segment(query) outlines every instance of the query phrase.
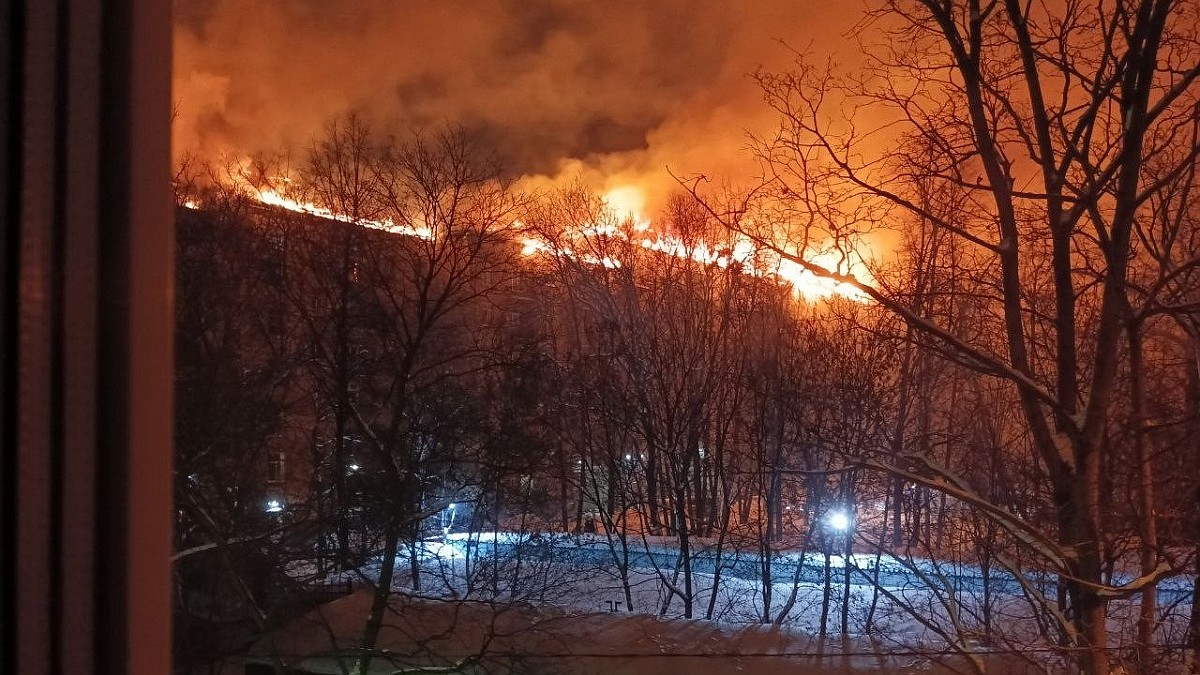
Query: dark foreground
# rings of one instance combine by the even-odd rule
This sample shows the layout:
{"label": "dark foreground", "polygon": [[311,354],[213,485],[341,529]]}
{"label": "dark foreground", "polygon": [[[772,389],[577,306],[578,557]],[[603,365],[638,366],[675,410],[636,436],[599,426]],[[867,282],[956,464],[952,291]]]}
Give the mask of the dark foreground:
{"label": "dark foreground", "polygon": [[[917,652],[900,653],[864,640],[824,640],[766,626],[730,626],[694,620],[661,620],[645,615],[586,614],[570,615],[551,609],[466,602],[436,601],[395,596],[377,644],[385,652],[374,660],[370,673],[571,673],[605,675],[706,675],[710,673],[752,673],[766,675],[818,675],[927,673],[933,675],[971,670],[962,656]],[[370,606],[370,592],[360,591],[323,606],[254,644],[249,659],[230,660],[220,670],[222,675],[242,675],[248,663],[283,666],[297,673],[344,673],[335,655],[357,645]],[[988,655],[987,672],[1020,675],[1036,671],[1012,657]]]}

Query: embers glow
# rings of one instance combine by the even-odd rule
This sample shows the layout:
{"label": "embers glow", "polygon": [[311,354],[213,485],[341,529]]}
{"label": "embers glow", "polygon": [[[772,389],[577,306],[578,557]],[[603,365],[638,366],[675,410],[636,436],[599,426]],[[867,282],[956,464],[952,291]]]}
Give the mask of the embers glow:
{"label": "embers glow", "polygon": [[[772,277],[791,286],[794,296],[813,301],[827,299],[837,296],[864,303],[869,301],[869,296],[853,285],[820,276],[794,261],[785,259],[772,251],[758,249],[750,239],[741,236],[731,245],[714,247],[704,240],[689,244],[672,235],[659,234],[652,238],[643,238],[640,245],[644,248],[679,258],[690,259],[700,264],[717,266],[723,269],[732,264],[738,264],[744,273],[765,277]],[[831,271],[845,267],[840,264],[841,254],[833,251],[808,253],[805,258],[808,262]],[[865,270],[856,270],[861,277]]]}
{"label": "embers glow", "polygon": [[547,250],[547,245],[541,240],[530,238],[524,238],[522,241],[523,247],[521,252],[523,256],[532,256]]}
{"label": "embers glow", "polygon": [[[715,246],[706,241],[685,242],[673,234],[652,232],[650,220],[641,214],[645,201],[640,190],[632,186],[622,186],[609,191],[601,198],[614,213],[627,219],[634,232],[643,235],[640,242],[642,248],[680,259],[689,259],[701,265],[715,265],[723,269],[732,264],[739,265],[744,273],[776,279],[791,286],[794,297],[814,302],[838,296],[858,302],[868,302],[868,296],[852,285],[819,276],[799,264],[759,248],[747,238],[739,238],[731,245]],[[391,219],[379,220],[355,219],[311,203],[299,201],[268,189],[259,192],[258,198],[261,203],[292,211],[428,240],[435,239],[435,232],[423,223],[418,225],[397,224]],[[543,239],[527,236],[521,239],[523,256],[546,255],[561,255],[581,260],[586,263],[616,269],[622,266],[620,259],[577,252],[570,248],[556,247]],[[608,237],[630,240],[629,231],[622,226],[585,224],[574,229],[570,234],[572,238]],[[831,270],[838,269],[839,255],[835,252],[820,252],[806,256],[811,263]],[[189,209],[199,207],[188,202]],[[520,227],[520,222],[514,222],[514,227]]]}
{"label": "embers glow", "polygon": [[390,219],[379,220],[357,219],[308,202],[302,202],[282,195],[273,190],[261,190],[258,197],[261,203],[278,207],[295,212],[304,213],[328,219],[360,225],[366,227],[415,237],[426,240],[434,239],[435,235],[431,228],[422,223],[414,225],[396,223]]}
{"label": "embers glow", "polygon": [[[689,259],[701,265],[716,265],[723,269],[732,264],[738,264],[744,272],[758,276],[773,277],[791,286],[794,296],[812,301],[829,299],[836,296],[864,303],[869,301],[869,297],[853,285],[819,276],[796,262],[784,259],[770,251],[762,251],[747,237],[739,237],[731,245],[715,245],[703,240],[687,242],[672,234],[651,232],[651,221],[644,216],[645,198],[641,189],[631,185],[623,185],[611,189],[603,195],[602,200],[617,216],[631,221],[633,232],[645,233],[639,244],[644,248],[680,259]],[[840,270],[840,254],[830,251],[807,255],[805,259],[811,263],[829,270]],[[615,227],[600,228],[590,226],[581,228],[578,233],[585,236],[593,234],[626,238],[626,233]],[[530,255],[549,248],[543,244],[533,249],[527,244],[523,254]],[[605,260],[597,261],[607,267],[619,267],[619,261]],[[858,269],[856,273],[861,277],[866,270]]]}
{"label": "embers glow", "polygon": [[[794,296],[803,296],[811,300],[828,298],[839,296],[862,303],[869,302],[869,296],[855,286],[817,275],[799,264],[790,260],[780,259],[771,274],[792,286]],[[806,256],[807,260],[813,264],[829,270],[838,270],[840,254],[831,251],[817,253]]]}
{"label": "embers glow", "polygon": [[645,204],[645,198],[641,190],[634,186],[625,185],[611,189],[602,196],[602,200],[614,214],[621,218],[628,218],[633,224],[633,229],[639,233],[650,229],[650,220],[644,216]]}

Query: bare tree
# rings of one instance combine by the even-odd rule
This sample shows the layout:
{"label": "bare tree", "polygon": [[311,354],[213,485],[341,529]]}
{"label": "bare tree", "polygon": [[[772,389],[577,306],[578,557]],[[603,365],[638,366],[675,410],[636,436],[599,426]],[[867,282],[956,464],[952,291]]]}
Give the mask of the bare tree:
{"label": "bare tree", "polygon": [[562,284],[579,311],[574,331],[586,358],[596,357],[596,372],[615,395],[608,399],[624,408],[611,413],[613,419],[627,422],[637,441],[616,456],[613,476],[637,474],[635,480],[625,484],[634,490],[643,535],[673,535],[678,547],[675,569],[658,571],[660,582],[668,591],[661,611],[666,612],[673,598],[682,601],[684,616],[692,617],[695,599],[693,560],[697,539],[729,524],[720,504],[728,501],[720,470],[733,428],[728,423],[738,340],[746,316],[742,304],[748,280],[735,269],[719,264],[710,243],[715,230],[709,217],[689,199],[677,198],[669,205],[659,234],[642,233],[633,222],[619,220],[599,199],[578,188],[549,196],[522,219],[548,246]]}
{"label": "bare tree", "polygon": [[485,303],[501,284],[516,252],[508,231],[514,217],[515,199],[499,176],[496,166],[460,132],[449,131],[382,148],[370,163],[376,201],[392,235],[376,237],[367,248],[362,274],[370,279],[371,303],[376,310],[370,339],[377,369],[363,385],[363,397],[350,403],[350,411],[366,439],[369,468],[376,473],[380,528],[384,535],[381,570],[363,636],[359,670],[367,673],[375,640],[385,616],[401,542],[407,543],[414,588],[420,584],[416,551],[423,520],[447,507],[472,474],[470,460],[479,441],[470,434],[471,420],[479,415],[462,407],[471,398],[460,395],[467,383],[493,365],[488,352],[490,328],[478,320]]}
{"label": "bare tree", "polygon": [[[303,479],[275,461],[291,438],[292,399],[288,394],[293,353],[279,340],[282,254],[255,224],[252,204],[240,191],[224,182],[224,173],[198,164],[185,192],[179,194],[177,252],[175,466],[176,516],[174,566],[178,585],[175,605],[178,664],[199,665],[234,652],[245,635],[231,635],[226,625],[242,622],[258,631],[270,630],[277,619],[272,610],[301,596],[284,571],[290,555],[276,545],[280,536],[297,530],[291,514],[270,514],[269,500],[280,497],[290,478]],[[302,517],[306,505],[297,502],[293,513]],[[203,211],[183,204],[205,203]]]}
{"label": "bare tree", "polygon": [[[1105,617],[1109,601],[1141,590],[1172,570],[1164,563],[1118,588],[1106,583],[1103,475],[1126,323],[1134,228],[1151,197],[1193,163],[1200,149],[1194,140],[1173,132],[1195,118],[1198,60],[1195,3],[1164,0],[1052,7],[1038,3],[924,0],[883,3],[866,22],[890,41],[868,55],[861,73],[844,78],[800,60],[794,73],[758,75],[769,104],[782,115],[778,133],[757,146],[769,179],[757,195],[773,206],[751,221],[738,212],[720,214],[730,228],[814,273],[851,284],[905,320],[934,350],[969,368],[1007,381],[1012,387],[1053,500],[1054,522],[1045,527],[1016,518],[926,454],[911,451],[880,461],[889,470],[973,505],[1041,558],[1041,564],[1059,574],[1070,602],[1065,641],[1086,673],[1109,673],[1112,667]],[[996,326],[988,335],[965,333],[928,316],[886,288],[855,277],[848,256],[816,262],[815,245],[846,253],[868,225],[904,217],[923,219],[962,242],[986,261],[980,291],[992,297]],[[913,175],[962,189],[961,205],[951,220],[924,208],[911,189]],[[1182,146],[1154,179],[1144,170]]]}
{"label": "bare tree", "polygon": [[350,569],[362,563],[363,551],[351,552],[351,514],[357,509],[347,480],[355,461],[352,450],[361,443],[362,434],[354,429],[351,410],[352,390],[361,385],[366,365],[362,347],[369,292],[361,273],[369,238],[364,226],[378,219],[382,213],[372,162],[379,150],[364,121],[354,116],[329,121],[321,138],[315,140],[296,176],[274,174],[272,170],[259,171],[258,185],[265,185],[290,198],[300,200],[338,218],[317,220],[293,213],[273,214],[274,236],[288,248],[288,294],[293,320],[285,330],[303,337],[304,348],[309,352],[305,362],[315,394],[313,440],[321,470],[314,484],[316,494],[323,497],[325,484],[331,486],[331,499],[317,500],[326,513],[325,521],[333,523],[333,558],[338,569]]}

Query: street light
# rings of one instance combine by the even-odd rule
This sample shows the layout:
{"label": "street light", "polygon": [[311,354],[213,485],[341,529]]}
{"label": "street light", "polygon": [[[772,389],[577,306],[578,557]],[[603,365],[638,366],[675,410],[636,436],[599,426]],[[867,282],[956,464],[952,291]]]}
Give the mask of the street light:
{"label": "street light", "polygon": [[835,510],[828,513],[826,517],[826,525],[833,531],[841,533],[847,532],[851,528],[852,522],[850,517],[845,511],[839,510]]}

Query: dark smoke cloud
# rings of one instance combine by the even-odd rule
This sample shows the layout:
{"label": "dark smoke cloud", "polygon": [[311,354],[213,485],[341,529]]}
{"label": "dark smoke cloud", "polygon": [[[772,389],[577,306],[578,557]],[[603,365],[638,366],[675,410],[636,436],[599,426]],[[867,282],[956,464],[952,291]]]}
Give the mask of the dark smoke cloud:
{"label": "dark smoke cloud", "polygon": [[174,135],[176,155],[189,151],[211,155],[306,147],[328,118],[353,110],[362,113],[378,130],[395,134],[447,124],[461,125],[494,147],[514,174],[539,184],[578,176],[602,189],[631,182],[650,192],[652,205],[671,184],[663,169],[735,176],[748,170],[743,153],[746,129],[764,129],[771,119],[747,74],[759,67],[785,67],[790,54],[779,42],[833,52],[859,13],[858,2],[780,0],[749,2],[706,0],[176,0],[175,97],[178,109]]}

